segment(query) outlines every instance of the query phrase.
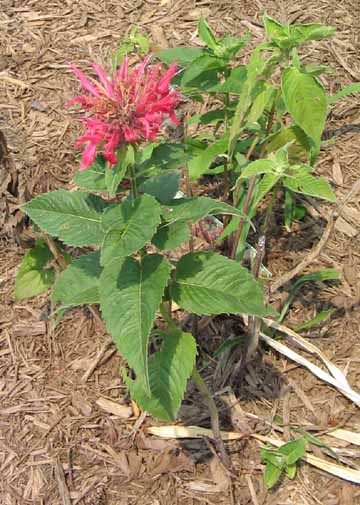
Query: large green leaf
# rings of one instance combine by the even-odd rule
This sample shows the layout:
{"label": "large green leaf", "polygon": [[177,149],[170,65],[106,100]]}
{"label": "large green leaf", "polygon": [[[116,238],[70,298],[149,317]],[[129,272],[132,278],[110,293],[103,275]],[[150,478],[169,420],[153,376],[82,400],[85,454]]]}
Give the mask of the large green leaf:
{"label": "large green leaf", "polygon": [[131,257],[120,258],[105,267],[100,279],[100,295],[101,309],[106,326],[112,337],[119,351],[138,376],[143,377],[146,390],[150,395],[150,389],[148,367],[148,340],[158,308],[168,281],[170,270],[168,261],[160,255],[153,254],[146,256],[139,261]]}
{"label": "large green leaf", "polygon": [[285,187],[293,191],[324,199],[332,202],[336,202],[336,197],[328,181],[323,177],[315,177],[309,173],[311,168],[306,166],[292,166],[292,177],[285,177],[284,182]]}
{"label": "large green leaf", "polygon": [[205,50],[201,48],[189,47],[177,47],[179,48],[164,49],[157,53],[155,57],[162,61],[167,65],[171,65],[171,63],[175,62],[181,67],[185,67],[204,54]]}
{"label": "large green leaf", "polygon": [[126,383],[130,390],[131,394],[142,409],[147,411],[155,417],[165,421],[171,421],[175,419],[185,392],[187,381],[191,374],[194,367],[197,353],[195,340],[191,334],[182,332],[183,331],[175,329],[167,334],[161,333],[164,340],[162,349],[151,357],[149,365],[149,378],[151,395],[147,392],[143,376],[138,376],[134,381],[128,378],[125,379]]}
{"label": "large green leaf", "polygon": [[190,221],[195,222],[201,219],[207,215],[225,214],[228,215],[242,215],[242,212],[238,209],[226,203],[206,197],[195,197],[191,198],[187,198],[175,199],[167,205],[162,207],[162,215],[165,221],[169,222],[182,221]]}
{"label": "large green leaf", "polygon": [[232,69],[230,74],[225,81],[221,86],[220,85],[217,91],[227,93],[236,94],[241,95],[242,91],[247,78],[247,67],[243,64]]}
{"label": "large green leaf", "polygon": [[255,98],[251,106],[249,114],[247,118],[247,123],[253,123],[257,122],[262,115],[264,111],[275,95],[276,91],[274,87],[270,85],[265,81],[262,88]]}
{"label": "large green leaf", "polygon": [[322,134],[327,116],[327,99],[323,88],[314,76],[301,73],[297,68],[286,68],[282,74],[282,90],[286,105],[295,123],[302,128],[307,135],[312,139],[317,149],[319,148]]}
{"label": "large green leaf", "polygon": [[227,149],[228,141],[228,136],[226,133],[222,136],[212,144],[207,147],[200,155],[193,158],[188,164],[189,175],[192,179],[196,179],[200,177],[209,167],[216,157],[222,154],[226,153]]}
{"label": "large green leaf", "polygon": [[254,280],[248,271],[236,262],[216,253],[205,252],[190,253],[182,257],[177,266],[171,289],[172,298],[179,306],[192,313],[204,315],[212,315],[226,313],[242,313],[263,316],[272,312],[264,306],[264,294],[260,283]]}
{"label": "large green leaf", "polygon": [[148,178],[138,187],[139,192],[149,194],[153,196],[162,203],[167,203],[173,199],[179,190],[179,186],[181,175],[180,170],[175,172],[171,172],[161,175]]}
{"label": "large green leaf", "polygon": [[266,173],[262,178],[257,185],[255,189],[254,194],[253,207],[256,207],[265,196],[277,183],[281,179],[281,175],[270,173]]}
{"label": "large green leaf", "polygon": [[80,188],[90,191],[103,192],[107,190],[105,178],[105,160],[102,155],[98,155],[92,165],[88,167],[82,172],[78,171],[77,172],[74,177],[74,181],[76,185]]}
{"label": "large green leaf", "polygon": [[246,78],[244,82],[241,86],[241,91],[236,108],[230,130],[229,138],[228,153],[231,158],[233,155],[236,145],[238,139],[245,126],[247,117],[252,103],[253,96],[252,96],[257,84],[257,78],[264,70],[266,62],[261,56],[259,51],[255,49],[252,54],[249,62],[246,68]]}
{"label": "large green leaf", "polygon": [[287,148],[289,159],[291,161],[308,161],[311,156],[311,145],[308,138],[302,129],[297,126],[291,126],[293,127],[283,128],[268,138],[265,151],[267,154],[278,150],[287,144],[289,144]]}
{"label": "large green leaf", "polygon": [[293,45],[299,45],[305,42],[312,40],[321,40],[332,36],[336,32],[336,28],[331,26],[327,26],[322,24],[295,24],[289,26],[289,31],[291,40],[293,41]]}
{"label": "large green leaf", "polygon": [[268,173],[276,173],[277,168],[278,166],[275,160],[265,159],[260,159],[252,162],[247,165],[242,171],[240,177],[241,179],[245,178],[254,177],[252,176]]}
{"label": "large green leaf", "polygon": [[99,252],[94,252],[83,255],[77,259],[62,272],[56,282],[53,289],[51,298],[53,303],[60,301],[62,307],[70,307],[88,304],[97,304],[100,302],[99,287],[99,280],[102,269],[100,265],[100,256]]}
{"label": "large green leaf", "polygon": [[46,243],[43,239],[38,239],[36,242],[35,247],[26,253],[22,260],[16,275],[14,296],[16,300],[33,297],[47,290],[55,282],[55,273],[53,269],[44,269],[53,256]]}
{"label": "large green leaf", "polygon": [[213,71],[218,71],[226,67],[227,63],[227,60],[206,54],[201,56],[192,63],[185,71],[182,77],[181,82],[181,87],[190,87],[194,85],[194,81],[200,76],[206,72]]}
{"label": "large green leaf", "polygon": [[152,242],[158,249],[163,250],[170,249],[174,249],[182,245],[185,241],[189,240],[190,233],[188,224],[184,221],[177,221],[173,223],[166,223],[161,225],[156,233],[152,238]]}
{"label": "large green leaf", "polygon": [[115,258],[127,256],[141,249],[145,244],[151,240],[161,220],[160,215],[161,210],[160,205],[155,198],[148,194],[144,194],[133,201],[127,200],[113,207],[103,214],[102,224],[106,233],[104,239],[101,260],[102,265],[106,265]]}
{"label": "large green leaf", "polygon": [[272,42],[278,41],[280,39],[284,38],[286,35],[285,29],[283,25],[279,22],[271,17],[265,14],[264,13],[263,20],[263,21],[267,38]]}
{"label": "large green leaf", "polygon": [[44,231],[59,238],[68,245],[79,246],[88,246],[101,244],[104,234],[101,224],[101,215],[107,204],[101,198],[81,192],[72,192],[61,189],[43,194],[33,199],[22,207],[28,216]]}
{"label": "large green leaf", "polygon": [[185,146],[181,144],[169,143],[164,143],[153,147],[152,151],[149,157],[140,164],[138,168],[140,175],[158,175],[161,171],[179,169],[187,160],[187,155],[185,151]]}

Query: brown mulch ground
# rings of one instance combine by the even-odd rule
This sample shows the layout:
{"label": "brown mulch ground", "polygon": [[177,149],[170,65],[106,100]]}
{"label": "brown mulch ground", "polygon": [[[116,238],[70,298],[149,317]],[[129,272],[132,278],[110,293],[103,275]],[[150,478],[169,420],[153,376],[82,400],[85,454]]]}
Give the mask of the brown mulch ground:
{"label": "brown mulch ground", "polygon": [[[348,505],[360,503],[359,487],[331,477],[303,464],[295,481],[284,480],[272,493],[265,490],[258,443],[246,441],[230,443],[229,448],[235,469],[230,493],[227,476],[202,439],[179,444],[150,437],[141,429],[135,438],[131,435],[138,413],[133,410],[119,375],[120,360],[111,347],[104,348],[106,337],[93,314],[86,309],[69,312],[54,332],[47,323],[48,299],[45,295],[29,302],[13,303],[14,275],[30,238],[24,232],[16,206],[29,197],[70,183],[76,165],[72,143],[78,130],[64,104],[78,86],[68,68],[69,60],[86,67],[88,60],[105,61],[132,24],[137,24],[160,45],[196,44],[196,26],[200,14],[206,16],[219,33],[251,31],[254,41],[262,37],[261,14],[265,11],[283,20],[303,22],[325,22],[339,28],[335,39],[306,47],[310,60],[328,64],[337,71],[323,80],[331,91],[360,80],[359,3],[349,0],[251,1],[101,0],[0,0],[0,129],[5,135],[16,165],[0,168],[0,223],[3,228],[0,261],[0,504],[72,505],[195,504],[201,503],[289,505]],[[358,199],[348,203],[324,251],[310,268],[334,267],[343,273],[341,283],[305,289],[293,306],[287,322],[290,327],[313,317],[315,312],[334,306],[338,309],[329,322],[307,335],[342,369],[347,368],[349,380],[355,389],[359,386],[360,270],[360,205]],[[291,424],[301,424],[317,431],[340,425],[359,432],[360,414],[352,403],[293,363],[268,350],[261,366],[251,367],[244,385],[236,394],[243,410],[269,420],[278,415]],[[268,256],[268,267],[277,275],[293,267],[319,238],[330,209],[324,204],[289,237],[276,222]],[[322,150],[318,171],[331,177],[340,200],[359,177],[358,153],[359,133],[355,131],[336,139]],[[203,354],[204,376],[221,375],[218,364],[208,355],[236,327],[219,317],[202,329],[200,343]],[[207,412],[191,383],[180,416],[182,423],[209,426]],[[353,96],[336,105],[328,129],[360,123],[360,102]],[[218,394],[223,429],[244,429],[243,422]],[[123,406],[117,416],[96,402],[103,396]],[[102,348],[105,355],[86,382],[83,377]],[[248,418],[249,429],[266,434],[265,423]],[[214,392],[220,392],[220,381],[213,382]],[[157,424],[148,418],[143,426]],[[12,175],[6,179],[4,169]]]}

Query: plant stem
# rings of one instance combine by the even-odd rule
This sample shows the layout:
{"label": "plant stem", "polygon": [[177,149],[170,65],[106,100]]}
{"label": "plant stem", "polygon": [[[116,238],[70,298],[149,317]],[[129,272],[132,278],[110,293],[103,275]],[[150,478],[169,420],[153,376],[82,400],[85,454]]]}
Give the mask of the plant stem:
{"label": "plant stem", "polygon": [[[257,135],[256,135],[253,140],[253,141],[248,150],[246,155],[246,159],[249,161],[255,148],[259,140],[259,136]],[[236,208],[238,205],[239,201],[240,185],[236,185],[236,188],[233,195],[233,204]]]}
{"label": "plant stem", "polygon": [[[229,158],[225,156],[224,161],[224,171],[223,175],[224,187],[223,201],[225,201],[226,202],[229,196],[230,188],[230,183],[228,167]],[[224,122],[225,134],[228,130],[228,109],[230,102],[229,98],[229,94],[226,93],[224,97],[225,111],[225,115]]]}
{"label": "plant stem", "polygon": [[231,259],[235,259],[237,250],[241,235],[250,206],[252,199],[253,193],[255,188],[257,177],[253,176],[250,181],[243,208],[243,214],[240,218],[239,224],[235,235],[230,257]]}
{"label": "plant stem", "polygon": [[56,261],[61,268],[62,270],[66,269],[68,265],[65,259],[62,255],[57,248],[55,243],[53,239],[47,234],[43,232],[41,235],[43,237],[47,244]]}
{"label": "plant stem", "polygon": [[130,164],[129,168],[130,172],[131,190],[131,195],[133,200],[137,198],[138,194],[137,186],[136,177],[135,165],[131,164]]}
{"label": "plant stem", "polygon": [[174,321],[172,320],[171,313],[171,302],[165,303],[167,302],[161,302],[160,305],[160,311],[167,325],[169,330],[175,329],[176,327]]}
{"label": "plant stem", "polygon": [[198,389],[208,407],[210,413],[212,430],[217,447],[220,453],[221,458],[226,468],[230,469],[232,465],[221,436],[219,422],[219,416],[217,407],[209,389],[207,385],[199,373],[195,365],[192,373],[192,377],[196,386]]}
{"label": "plant stem", "polygon": [[279,191],[279,184],[276,184],[273,191],[269,205],[267,207],[264,223],[262,227],[262,234],[266,237],[268,229],[269,221],[270,217],[273,212],[274,204]]}

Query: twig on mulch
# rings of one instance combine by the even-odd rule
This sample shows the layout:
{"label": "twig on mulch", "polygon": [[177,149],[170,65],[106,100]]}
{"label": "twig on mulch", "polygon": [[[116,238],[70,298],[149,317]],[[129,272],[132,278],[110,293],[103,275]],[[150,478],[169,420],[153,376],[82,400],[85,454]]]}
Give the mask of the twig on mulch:
{"label": "twig on mulch", "polygon": [[61,463],[59,458],[56,458],[55,463],[55,476],[57,481],[59,494],[61,498],[63,505],[70,505],[72,504],[69,490],[67,486],[64,472],[63,467]]}
{"label": "twig on mulch", "polygon": [[63,270],[67,268],[67,262],[57,248],[54,241],[53,240],[48,234],[42,232],[42,236],[46,242],[49,248],[55,259],[59,265]]}
{"label": "twig on mulch", "polygon": [[[281,276],[273,282],[270,288],[270,293],[275,293],[280,288],[297,276],[319,256],[326,244],[334,228],[336,221],[340,215],[342,209],[345,205],[360,189],[360,179],[359,179],[345,197],[340,204],[335,207],[331,213],[323,234],[319,242],[313,249],[298,265],[288,272]],[[334,217],[337,212],[338,216]]]}
{"label": "twig on mulch", "polygon": [[[107,338],[100,350],[89,367],[83,375],[81,379],[81,383],[86,383],[95,370],[102,360],[110,346],[111,346],[112,342],[111,338],[108,335]],[[96,321],[100,326],[105,333],[106,329],[104,323],[101,318],[99,311],[96,307],[88,306],[88,308],[91,313]],[[116,351],[115,346],[108,358],[112,356]]]}
{"label": "twig on mulch", "polygon": [[[102,360],[110,346],[111,346],[112,342],[110,338],[108,338],[106,342],[103,345],[91,364],[82,377],[81,380],[82,383],[86,383],[95,370]],[[112,351],[111,355],[109,357],[116,352],[116,348],[115,347]]]}

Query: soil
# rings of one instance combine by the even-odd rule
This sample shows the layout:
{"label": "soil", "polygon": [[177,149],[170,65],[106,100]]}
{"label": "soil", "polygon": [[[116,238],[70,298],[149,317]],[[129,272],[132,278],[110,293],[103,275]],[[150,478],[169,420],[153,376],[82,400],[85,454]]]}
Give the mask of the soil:
{"label": "soil", "polygon": [[[33,234],[18,206],[36,194],[62,187],[70,187],[77,162],[72,145],[79,130],[65,104],[79,87],[67,64],[72,61],[85,69],[89,61],[106,61],[133,24],[153,38],[155,47],[199,44],[195,31],[200,14],[206,17],[218,33],[240,34],[249,29],[254,44],[262,38],[261,17],[264,11],[285,22],[321,22],[337,26],[335,38],[305,47],[311,62],[328,64],[335,70],[321,79],[331,93],[360,80],[360,6],[356,0],[241,1],[107,0],[0,0],[0,130],[4,137],[0,137],[1,248],[0,263],[0,505],[110,505],[161,504],[344,505],[360,504],[360,488],[302,463],[294,481],[285,478],[271,491],[265,490],[259,443],[249,437],[227,444],[234,468],[230,476],[224,469],[206,439],[166,440],[148,435],[146,428],[160,424],[148,416],[140,425],[138,407],[130,401],[120,377],[121,358],[116,354],[93,310],[79,309],[66,313],[60,325],[53,329],[49,319],[48,294],[17,303],[13,297],[15,275],[24,252],[33,242]],[[243,329],[239,321],[223,317],[199,321],[202,372],[214,392],[220,411],[222,429],[273,435],[273,420],[279,415],[284,425],[283,441],[289,439],[290,427],[299,426],[315,434],[337,427],[360,431],[360,412],[354,403],[295,363],[264,347],[258,360],[250,366],[243,382],[232,393],[222,381],[226,363],[212,354],[224,339],[237,336]],[[346,204],[325,248],[307,269],[336,268],[342,275],[340,282],[305,285],[292,305],[285,324],[292,328],[328,308],[336,308],[329,321],[302,334],[324,352],[329,359],[344,370],[355,391],[359,386],[360,204],[358,195]],[[279,213],[271,224],[266,263],[276,279],[299,263],[321,236],[333,206],[307,200],[311,214],[290,233],[285,232]],[[340,202],[359,178],[359,132],[356,128],[334,138],[322,149],[317,172],[330,178]],[[359,95],[346,98],[333,106],[327,129],[331,132],[360,122]],[[206,408],[191,382],[178,420],[179,424],[210,427]],[[100,351],[102,356],[94,370],[90,368]],[[6,155],[5,137],[10,156]]]}

